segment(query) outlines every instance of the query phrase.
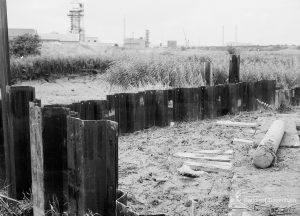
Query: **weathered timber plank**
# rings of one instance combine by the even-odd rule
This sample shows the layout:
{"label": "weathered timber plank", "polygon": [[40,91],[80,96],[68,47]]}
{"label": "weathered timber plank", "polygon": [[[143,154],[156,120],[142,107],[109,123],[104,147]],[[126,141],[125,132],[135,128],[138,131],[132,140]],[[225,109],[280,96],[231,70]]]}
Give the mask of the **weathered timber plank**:
{"label": "weathered timber plank", "polygon": [[117,123],[110,121],[103,120],[95,121],[82,121],[82,120],[69,117],[68,120],[68,169],[70,170],[69,177],[69,192],[70,214],[75,215],[82,215],[89,210],[102,215],[113,216],[115,212],[116,191],[118,174],[118,165],[117,161],[118,155],[117,148],[118,142]]}
{"label": "weathered timber plank", "polygon": [[31,172],[31,165],[30,142],[29,115],[29,102],[34,101],[35,97],[35,90],[33,87],[23,86],[15,86],[11,87],[8,87],[8,105],[10,118],[9,125],[11,139],[10,148],[10,160],[9,167],[11,171],[11,177],[12,181],[10,186],[14,192],[12,193],[17,199],[22,199],[25,193],[30,191],[32,181]]}
{"label": "weathered timber plank", "polygon": [[67,210],[67,198],[68,194],[67,173],[67,114],[68,116],[70,111],[68,108],[58,107],[49,107],[41,108],[33,103],[30,103],[30,127],[31,153],[32,175],[32,191],[34,216],[40,216],[45,215],[51,208],[50,204],[55,202],[55,204],[59,207],[58,211],[62,213]]}

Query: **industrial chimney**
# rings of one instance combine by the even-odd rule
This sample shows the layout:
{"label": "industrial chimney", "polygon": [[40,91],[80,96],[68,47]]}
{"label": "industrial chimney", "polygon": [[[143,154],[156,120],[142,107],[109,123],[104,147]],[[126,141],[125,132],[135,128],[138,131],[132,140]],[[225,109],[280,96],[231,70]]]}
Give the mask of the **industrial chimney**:
{"label": "industrial chimney", "polygon": [[145,47],[148,48],[150,44],[149,35],[150,35],[150,31],[148,30],[146,30],[145,41]]}

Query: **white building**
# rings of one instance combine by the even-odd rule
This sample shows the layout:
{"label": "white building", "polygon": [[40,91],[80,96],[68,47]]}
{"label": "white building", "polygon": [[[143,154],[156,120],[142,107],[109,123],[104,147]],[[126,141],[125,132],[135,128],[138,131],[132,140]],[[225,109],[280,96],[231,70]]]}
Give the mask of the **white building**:
{"label": "white building", "polygon": [[136,49],[142,49],[146,48],[146,39],[145,39],[141,37],[142,38],[125,38],[124,41],[124,46],[125,48]]}

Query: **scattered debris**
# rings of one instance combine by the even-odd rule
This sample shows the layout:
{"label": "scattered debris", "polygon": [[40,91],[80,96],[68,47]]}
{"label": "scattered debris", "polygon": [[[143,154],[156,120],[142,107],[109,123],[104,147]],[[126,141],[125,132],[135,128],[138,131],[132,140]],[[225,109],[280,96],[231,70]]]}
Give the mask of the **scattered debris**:
{"label": "scattered debris", "polygon": [[257,127],[258,125],[257,123],[253,123],[241,122],[223,121],[217,121],[217,123],[215,124],[220,125],[235,127],[249,127],[254,128],[252,127]]}
{"label": "scattered debris", "polygon": [[238,145],[245,144],[252,145],[255,143],[251,140],[241,139],[236,139],[236,137],[233,141],[233,144]]}
{"label": "scattered debris", "polygon": [[183,166],[177,169],[180,175],[186,176],[188,177],[192,177],[194,178],[199,177],[207,173],[203,171],[195,171],[190,167],[187,165],[183,165]]}
{"label": "scattered debris", "polygon": [[217,162],[211,163],[213,162],[206,163],[190,161],[187,161],[183,164],[188,166],[193,170],[199,171],[197,170],[199,170],[207,172],[214,172],[216,173],[222,171],[230,171],[232,168],[232,163],[226,162]]}
{"label": "scattered debris", "polygon": [[283,120],[275,120],[272,124],[268,131],[260,143],[254,154],[253,161],[254,165],[259,168],[266,168],[270,166],[274,160],[274,158],[276,162],[276,153],[281,141],[284,134],[284,128],[285,128]]}

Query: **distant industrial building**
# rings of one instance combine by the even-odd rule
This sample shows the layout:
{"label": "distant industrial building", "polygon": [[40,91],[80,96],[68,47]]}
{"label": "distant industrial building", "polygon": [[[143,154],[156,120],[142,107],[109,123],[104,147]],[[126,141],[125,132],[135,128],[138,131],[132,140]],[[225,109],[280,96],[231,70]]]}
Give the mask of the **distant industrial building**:
{"label": "distant industrial building", "polygon": [[146,30],[145,38],[142,37],[138,38],[133,38],[135,37],[129,38],[125,38],[124,41],[124,46],[125,48],[136,49],[141,49],[148,48],[150,45],[150,38],[149,40],[150,35],[150,31],[148,30]]}
{"label": "distant industrial building", "polygon": [[84,18],[84,7],[83,3],[82,3],[77,0],[75,0],[71,2],[72,5],[70,10],[69,11],[68,15],[70,18],[70,33],[73,34],[79,34],[79,40],[81,41],[85,41],[85,37]]}
{"label": "distant industrial building", "polygon": [[97,37],[85,37],[85,42],[90,43],[99,43],[99,38]]}
{"label": "distant industrial building", "polygon": [[170,48],[177,48],[177,41],[167,41],[167,47]]}
{"label": "distant industrial building", "polygon": [[43,34],[41,34],[40,37],[43,43],[44,42],[53,42],[70,43],[78,43],[80,40],[80,35],[78,34],[70,34],[72,33],[62,34],[57,33],[53,32],[55,33]]}
{"label": "distant industrial building", "polygon": [[146,40],[142,37],[140,38],[125,38],[124,41],[124,46],[125,48],[136,49],[141,49],[146,48]]}
{"label": "distant industrial building", "polygon": [[9,28],[8,30],[8,34],[9,40],[11,40],[19,36],[26,34],[34,35],[38,33],[37,32],[35,29],[23,29],[13,28]]}

